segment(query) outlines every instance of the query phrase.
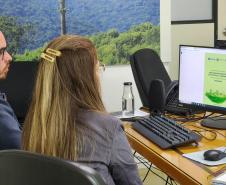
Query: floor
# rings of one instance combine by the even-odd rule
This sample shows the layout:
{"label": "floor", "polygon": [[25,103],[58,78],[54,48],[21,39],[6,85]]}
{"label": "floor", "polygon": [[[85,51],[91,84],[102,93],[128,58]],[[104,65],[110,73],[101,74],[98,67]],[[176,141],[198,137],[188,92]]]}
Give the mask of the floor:
{"label": "floor", "polygon": [[[149,172],[148,176],[147,177],[144,182],[144,185],[164,185],[166,184],[165,179],[166,181],[167,177],[164,173],[159,171],[160,170],[152,169],[153,172]],[[141,168],[143,169],[139,169],[139,173],[141,178],[141,180],[143,180],[147,172],[147,168]],[[158,174],[160,176],[155,175]],[[155,172],[156,174],[152,173]]]}
{"label": "floor", "polygon": [[[148,168],[150,165],[150,163],[148,161],[138,154],[135,154],[135,161],[137,162],[140,176],[142,181],[143,179],[144,181],[143,185],[180,185],[177,182],[168,180],[168,183],[166,183],[167,179],[167,175],[159,169],[152,165],[151,170],[148,174],[146,178],[145,177],[147,173],[148,172]],[[145,178],[145,181],[144,179]]]}

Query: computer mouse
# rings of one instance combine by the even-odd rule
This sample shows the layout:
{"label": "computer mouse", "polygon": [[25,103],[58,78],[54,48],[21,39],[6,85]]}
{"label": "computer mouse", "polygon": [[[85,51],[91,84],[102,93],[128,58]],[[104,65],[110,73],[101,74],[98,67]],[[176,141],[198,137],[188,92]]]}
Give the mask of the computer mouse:
{"label": "computer mouse", "polygon": [[226,158],[226,153],[219,150],[208,150],[204,152],[204,159],[210,161],[217,161],[223,159],[225,156]]}

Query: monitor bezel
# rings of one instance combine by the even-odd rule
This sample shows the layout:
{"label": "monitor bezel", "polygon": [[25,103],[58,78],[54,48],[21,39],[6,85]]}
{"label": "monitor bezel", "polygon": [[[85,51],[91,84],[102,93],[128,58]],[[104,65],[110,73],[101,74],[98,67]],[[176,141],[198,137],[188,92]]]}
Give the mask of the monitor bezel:
{"label": "monitor bezel", "polygon": [[[226,114],[226,107],[222,107],[209,105],[206,104],[186,103],[179,100],[179,96],[178,99],[180,103],[181,104],[185,107],[197,110],[211,112],[223,114]],[[179,45],[179,65],[178,72],[179,70],[178,75],[178,81],[179,85],[178,83],[179,95],[180,93],[180,72],[181,62],[180,57],[181,59],[180,55],[181,47],[185,47],[202,48],[207,48],[211,49],[224,50],[226,51],[226,49],[224,48],[219,48],[208,46],[189,45]]]}

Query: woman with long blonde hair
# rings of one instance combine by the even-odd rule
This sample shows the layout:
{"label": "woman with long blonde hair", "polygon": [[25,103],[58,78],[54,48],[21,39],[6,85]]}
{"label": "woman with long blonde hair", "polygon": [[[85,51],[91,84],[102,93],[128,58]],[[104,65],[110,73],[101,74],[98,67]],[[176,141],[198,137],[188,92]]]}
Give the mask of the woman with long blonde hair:
{"label": "woman with long blonde hair", "polygon": [[22,140],[22,148],[26,150],[60,158],[84,163],[98,171],[108,185],[112,185],[116,184],[129,185],[133,185],[142,184],[137,173],[137,167],[133,159],[129,145],[122,128],[119,120],[106,113],[100,94],[99,74],[99,61],[98,61],[95,47],[89,39],[83,37],[72,35],[65,35],[56,38],[49,43],[42,53],[37,74],[36,84],[34,89],[32,101],[24,124]]}

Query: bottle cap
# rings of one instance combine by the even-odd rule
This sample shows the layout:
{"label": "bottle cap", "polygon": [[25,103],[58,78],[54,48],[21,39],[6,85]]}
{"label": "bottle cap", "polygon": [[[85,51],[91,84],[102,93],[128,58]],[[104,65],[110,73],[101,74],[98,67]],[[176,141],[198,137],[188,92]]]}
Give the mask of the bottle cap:
{"label": "bottle cap", "polygon": [[132,85],[132,82],[124,82],[124,85]]}

